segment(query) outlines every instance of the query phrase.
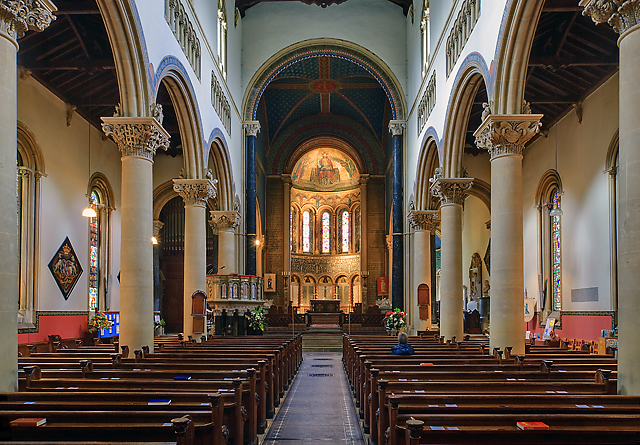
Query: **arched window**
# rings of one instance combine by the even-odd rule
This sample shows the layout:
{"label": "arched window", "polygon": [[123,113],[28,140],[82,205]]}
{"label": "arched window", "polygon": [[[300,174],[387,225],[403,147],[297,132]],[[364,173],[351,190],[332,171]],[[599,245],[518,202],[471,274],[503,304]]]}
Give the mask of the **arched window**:
{"label": "arched window", "polygon": [[350,243],[350,229],[349,212],[345,210],[342,212],[341,219],[341,224],[342,246],[342,253],[349,253]]}
{"label": "arched window", "polygon": [[89,219],[89,249],[88,254],[89,258],[88,285],[88,311],[104,311],[110,309],[110,254],[109,250],[110,242],[110,222],[113,209],[112,204],[114,200],[112,189],[107,179],[103,174],[98,172],[92,176],[89,189],[90,202],[97,216]]}
{"label": "arched window", "polygon": [[420,26],[421,34],[421,68],[422,76],[426,75],[428,64],[430,48],[430,21],[429,4],[429,0],[424,0],[422,13],[421,18]]}
{"label": "arched window", "polygon": [[218,62],[220,70],[225,78],[227,74],[227,24],[226,5],[225,0],[218,0],[218,7],[217,33],[218,39]]}
{"label": "arched window", "polygon": [[322,219],[321,223],[322,229],[322,253],[330,253],[330,216],[328,212],[324,212],[322,215]]}
{"label": "arched window", "polygon": [[560,194],[557,188],[552,191],[550,198],[550,212],[549,216],[550,220],[550,248],[551,256],[552,294],[552,298],[553,310],[562,310],[562,285],[561,272],[562,268],[561,261],[561,217],[559,213],[560,209]]}
{"label": "arched window", "polygon": [[306,253],[310,253],[310,215],[308,210],[304,211],[302,221],[302,251]]}

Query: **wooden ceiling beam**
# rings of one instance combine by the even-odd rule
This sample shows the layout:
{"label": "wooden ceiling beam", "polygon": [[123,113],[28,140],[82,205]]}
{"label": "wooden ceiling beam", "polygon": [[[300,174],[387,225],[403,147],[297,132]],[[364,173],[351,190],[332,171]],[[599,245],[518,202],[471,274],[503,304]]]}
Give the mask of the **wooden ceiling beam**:
{"label": "wooden ceiling beam", "polygon": [[100,11],[96,3],[92,2],[84,1],[80,3],[63,0],[55,0],[55,3],[58,10],[53,14],[58,15],[99,15]]}
{"label": "wooden ceiling beam", "polygon": [[549,56],[530,56],[528,67],[543,67],[562,68],[570,66],[609,66],[613,65],[617,66],[619,63],[618,54],[611,56],[561,56],[557,57]]}
{"label": "wooden ceiling beam", "polygon": [[21,65],[33,71],[54,71],[65,70],[70,71],[77,70],[90,71],[111,70],[115,70],[115,64],[113,60],[94,60],[90,61],[78,60],[55,60],[43,63],[27,61],[21,61]]}

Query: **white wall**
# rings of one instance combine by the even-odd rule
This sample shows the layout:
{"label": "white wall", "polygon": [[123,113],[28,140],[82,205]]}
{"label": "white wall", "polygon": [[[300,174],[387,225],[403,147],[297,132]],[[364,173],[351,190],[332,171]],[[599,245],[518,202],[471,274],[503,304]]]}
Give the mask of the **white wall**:
{"label": "white wall", "polygon": [[[490,212],[486,205],[478,198],[474,196],[470,196],[465,200],[464,207],[463,218],[462,269],[463,283],[469,291],[469,271],[472,255],[477,252],[483,260],[490,236],[490,230],[486,228],[485,224],[490,218]],[[482,276],[483,282],[490,279],[483,261]]]}
{"label": "white wall", "polygon": [[[66,127],[66,112],[64,103],[32,78],[18,81],[18,119],[32,131],[42,151],[46,176],[41,179],[41,203],[40,256],[36,260],[40,270],[38,311],[88,311],[88,264],[89,220],[80,214],[88,204],[87,192],[90,174],[101,172],[108,178],[115,197],[115,210],[112,214],[111,231],[112,238],[111,251],[111,310],[118,310],[120,289],[117,277],[120,261],[120,214],[121,168],[120,153],[116,145],[110,140],[103,140],[101,132],[91,126],[91,172],[88,163],[89,127],[87,122],[74,112],[70,126]],[[66,302],[62,296],[48,267],[49,262],[68,235],[84,272]]]}
{"label": "white wall", "polygon": [[[617,74],[583,102],[583,122],[579,124],[575,112],[571,112],[560,121],[558,125],[550,129],[548,138],[538,138],[525,152],[523,164],[523,191],[525,270],[525,283],[529,296],[538,295],[537,275],[538,271],[538,216],[535,199],[536,189],[544,172],[554,168],[554,153],[557,128],[558,170],[565,193],[561,198],[563,214],[561,224],[563,310],[581,311],[612,310],[610,294],[609,213],[609,204],[608,174],[603,173],[608,146],[618,127],[618,79]],[[599,292],[599,302],[571,303],[571,289],[597,287]]]}

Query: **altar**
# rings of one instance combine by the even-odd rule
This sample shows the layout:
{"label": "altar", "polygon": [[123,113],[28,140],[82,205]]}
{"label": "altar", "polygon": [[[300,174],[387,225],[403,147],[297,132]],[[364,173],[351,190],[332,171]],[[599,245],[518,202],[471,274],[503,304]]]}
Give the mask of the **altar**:
{"label": "altar", "polygon": [[311,310],[307,312],[306,317],[307,325],[342,326],[343,322],[343,314],[340,310],[340,300],[311,300]]}
{"label": "altar", "polygon": [[341,300],[323,300],[315,299],[310,301],[311,305],[311,313],[340,313],[340,306]]}

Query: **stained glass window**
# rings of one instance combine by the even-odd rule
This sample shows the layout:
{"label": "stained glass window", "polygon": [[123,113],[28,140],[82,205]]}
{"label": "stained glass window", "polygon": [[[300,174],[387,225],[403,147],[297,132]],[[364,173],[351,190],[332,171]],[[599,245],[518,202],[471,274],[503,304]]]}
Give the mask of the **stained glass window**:
{"label": "stained glass window", "polygon": [[347,253],[349,250],[350,228],[349,225],[349,215],[348,211],[343,211],[341,221],[342,228],[341,233],[342,231],[342,252]]}
{"label": "stained glass window", "polygon": [[322,253],[330,253],[330,216],[328,212],[324,212],[322,216]]}
{"label": "stained glass window", "polygon": [[303,214],[302,231],[302,242],[303,252],[310,252],[310,218],[309,211],[305,211]]}
{"label": "stained glass window", "polygon": [[226,79],[227,71],[227,20],[225,0],[219,0],[218,5],[218,20],[217,24],[218,44],[218,61],[220,69]]}
{"label": "stained glass window", "polygon": [[[552,295],[553,299],[553,310],[562,310],[561,272],[561,228],[560,215],[550,216],[551,250]],[[560,195],[557,189],[553,191],[551,197],[552,209],[560,209]]]}
{"label": "stained glass window", "polygon": [[[98,279],[99,257],[99,237],[100,225],[99,216],[95,217],[90,219],[90,232],[89,255],[89,311],[97,311]],[[97,215],[99,215],[97,206],[100,202],[99,195],[95,189],[91,194],[91,204]]]}
{"label": "stained glass window", "polygon": [[429,0],[424,0],[423,8],[420,26],[421,32],[421,55],[422,75],[424,76],[426,73],[428,65],[428,58],[430,51],[430,17]]}

